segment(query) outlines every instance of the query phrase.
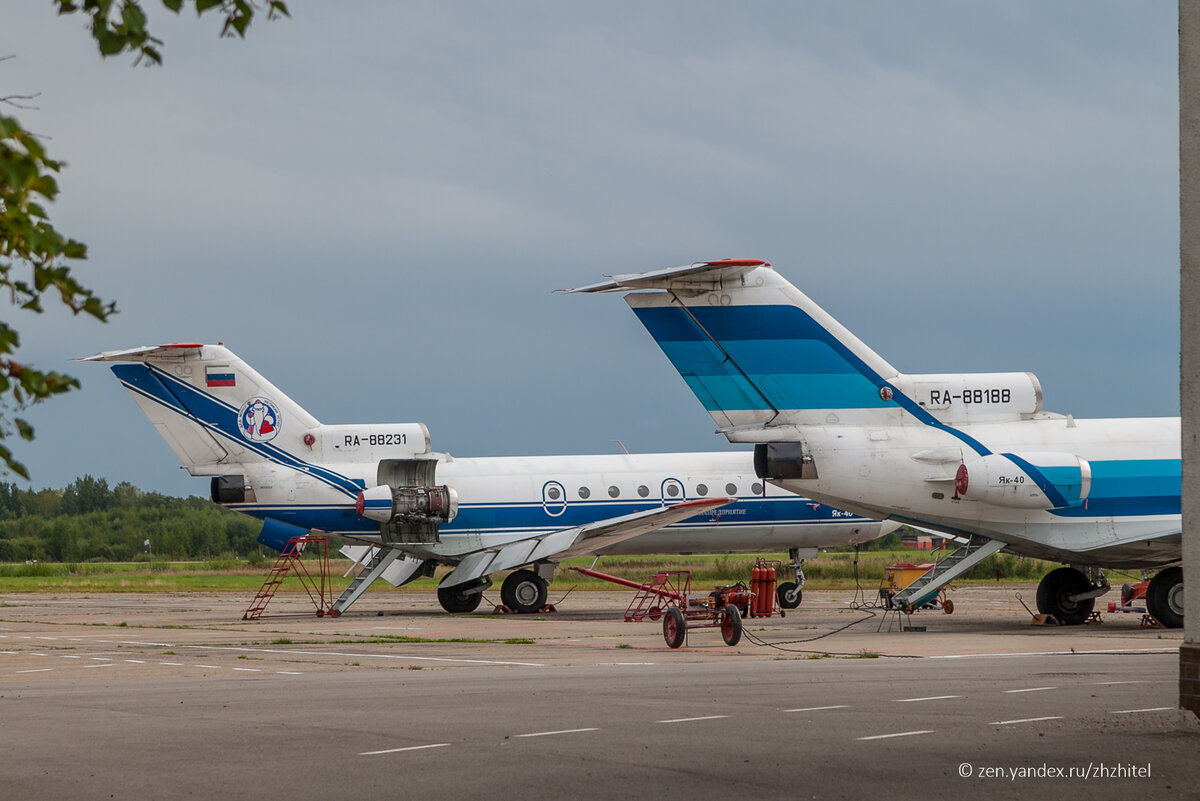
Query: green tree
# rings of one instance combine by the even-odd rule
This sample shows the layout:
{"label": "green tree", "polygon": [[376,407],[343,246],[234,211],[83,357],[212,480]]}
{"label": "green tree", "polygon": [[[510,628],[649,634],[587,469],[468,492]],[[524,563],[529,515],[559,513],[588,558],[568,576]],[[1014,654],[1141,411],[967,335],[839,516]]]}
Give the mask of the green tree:
{"label": "green tree", "polygon": [[[0,288],[7,289],[16,308],[41,314],[43,295],[56,296],[76,315],[86,314],[105,322],[116,310],[115,304],[103,300],[73,277],[70,264],[88,258],[86,245],[55,230],[45,207],[58,196],[57,176],[65,165],[50,157],[40,141],[10,115],[0,114]],[[15,459],[5,440],[14,433],[26,440],[33,440],[34,429],[20,414],[27,406],[79,387],[78,380],[62,373],[41,371],[15,358],[21,340],[16,329],[0,320],[0,460],[9,470],[28,479],[28,470]],[[89,31],[103,57],[135,53],[134,63],[161,64],[160,40],[151,35],[141,0],[54,0],[60,15],[85,14],[89,19]],[[178,15],[189,4],[199,17],[212,12],[224,17],[220,35],[242,37],[262,6],[269,19],[289,14],[284,2],[276,0],[160,0],[167,10]],[[0,95],[0,107],[23,110],[30,95]]]}

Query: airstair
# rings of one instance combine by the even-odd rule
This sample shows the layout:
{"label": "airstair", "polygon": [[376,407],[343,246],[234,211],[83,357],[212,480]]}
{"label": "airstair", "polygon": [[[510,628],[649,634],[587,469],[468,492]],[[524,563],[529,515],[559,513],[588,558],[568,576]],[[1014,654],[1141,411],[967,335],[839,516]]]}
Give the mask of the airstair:
{"label": "airstair", "polygon": [[363,568],[333,604],[332,611],[335,616],[339,615],[361,597],[376,579],[380,577],[403,553],[400,549],[383,547],[381,548],[372,548],[372,554],[365,562]]}
{"label": "airstair", "polygon": [[972,536],[949,555],[940,561],[906,587],[892,596],[891,603],[894,608],[905,611],[910,611],[919,607],[937,595],[941,589],[975,565],[1004,548],[1006,543],[980,536]]}

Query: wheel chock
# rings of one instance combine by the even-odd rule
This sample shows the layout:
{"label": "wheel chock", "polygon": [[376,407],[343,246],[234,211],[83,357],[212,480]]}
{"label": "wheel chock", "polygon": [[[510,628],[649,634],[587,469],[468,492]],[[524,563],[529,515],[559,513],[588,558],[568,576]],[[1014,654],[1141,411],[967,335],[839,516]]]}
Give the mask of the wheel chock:
{"label": "wheel chock", "polygon": [[1031,623],[1032,626],[1042,626],[1059,625],[1059,621],[1052,615],[1039,613],[1033,616]]}

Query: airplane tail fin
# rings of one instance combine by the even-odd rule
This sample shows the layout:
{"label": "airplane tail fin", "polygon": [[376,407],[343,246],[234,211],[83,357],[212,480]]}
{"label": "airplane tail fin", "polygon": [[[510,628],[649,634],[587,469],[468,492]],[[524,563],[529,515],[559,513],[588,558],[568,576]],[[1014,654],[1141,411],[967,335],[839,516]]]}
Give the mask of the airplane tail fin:
{"label": "airplane tail fin", "polygon": [[80,360],[119,362],[111,368],[191,475],[220,475],[228,473],[230,464],[270,461],[291,462],[311,452],[313,439],[309,432],[320,425],[316,419],[228,349],[220,345],[179,343],[100,353]]}
{"label": "airplane tail fin", "polygon": [[758,260],[728,259],[636,275],[624,275],[571,292],[609,292],[635,290],[626,301],[727,437],[737,429],[837,423],[898,421],[904,412],[895,400],[894,382],[902,378],[900,373],[766,263]]}

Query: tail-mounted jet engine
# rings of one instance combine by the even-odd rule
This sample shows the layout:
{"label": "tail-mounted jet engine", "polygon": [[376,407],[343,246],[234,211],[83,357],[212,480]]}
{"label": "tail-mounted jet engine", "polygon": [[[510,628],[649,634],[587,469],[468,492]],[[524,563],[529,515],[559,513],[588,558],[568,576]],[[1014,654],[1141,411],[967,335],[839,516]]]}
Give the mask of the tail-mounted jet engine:
{"label": "tail-mounted jet engine", "polygon": [[359,493],[356,509],[358,515],[384,523],[399,522],[411,523],[428,522],[434,523],[451,522],[457,513],[458,503],[457,491],[445,485],[430,487],[395,487],[381,485]]}
{"label": "tail-mounted jet engine", "polygon": [[969,460],[959,466],[954,480],[955,496],[962,499],[1015,508],[1048,510],[1077,506],[1087,500],[1091,487],[1091,468],[1089,462],[1073,454],[1041,452],[1037,453],[991,454]]}
{"label": "tail-mounted jet engine", "polygon": [[805,442],[760,443],[754,446],[754,464],[756,475],[764,479],[816,479],[818,475],[815,461]]}
{"label": "tail-mounted jet engine", "polygon": [[363,491],[358,496],[357,510],[361,516],[381,522],[381,538],[386,543],[434,543],[439,541],[438,525],[454,519],[458,508],[458,494],[449,486],[435,484],[436,458],[410,459],[385,459],[380,461],[377,470],[377,486]]}
{"label": "tail-mounted jet engine", "polygon": [[221,505],[247,503],[254,503],[256,499],[253,489],[243,474],[214,476],[210,483],[210,494],[213,502]]}

